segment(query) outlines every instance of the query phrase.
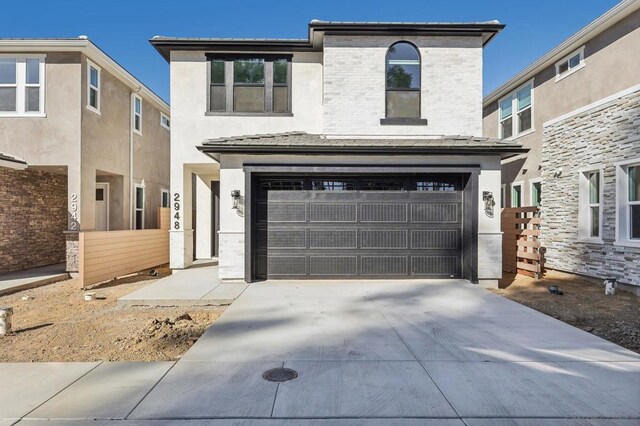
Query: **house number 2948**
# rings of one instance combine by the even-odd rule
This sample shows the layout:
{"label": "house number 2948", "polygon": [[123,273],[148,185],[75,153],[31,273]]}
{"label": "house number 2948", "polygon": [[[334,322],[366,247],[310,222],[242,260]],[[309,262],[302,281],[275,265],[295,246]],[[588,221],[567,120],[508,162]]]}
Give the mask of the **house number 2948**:
{"label": "house number 2948", "polygon": [[174,200],[173,207],[175,212],[173,216],[175,220],[173,226],[174,224],[174,229],[179,230],[180,228],[180,213],[179,215],[180,207],[180,194],[175,192],[174,196]]}

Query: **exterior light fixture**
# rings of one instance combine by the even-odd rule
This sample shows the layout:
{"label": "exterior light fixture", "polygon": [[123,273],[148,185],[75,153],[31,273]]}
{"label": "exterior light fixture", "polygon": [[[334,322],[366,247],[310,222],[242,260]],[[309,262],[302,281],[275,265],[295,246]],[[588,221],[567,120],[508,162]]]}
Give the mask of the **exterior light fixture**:
{"label": "exterior light fixture", "polygon": [[494,211],[495,201],[492,192],[488,191],[483,191],[483,198],[485,210],[485,214],[489,217],[493,217],[494,215]]}
{"label": "exterior light fixture", "polygon": [[232,209],[238,209],[238,207],[240,196],[241,195],[240,190],[233,190],[231,191],[232,203],[233,201]]}

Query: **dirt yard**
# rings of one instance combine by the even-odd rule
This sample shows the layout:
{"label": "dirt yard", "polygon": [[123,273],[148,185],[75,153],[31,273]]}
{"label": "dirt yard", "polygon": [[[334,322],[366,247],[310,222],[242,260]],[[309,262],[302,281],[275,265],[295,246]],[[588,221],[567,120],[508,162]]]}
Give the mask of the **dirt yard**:
{"label": "dirt yard", "polygon": [[[147,361],[174,360],[180,357],[224,311],[224,307],[158,308],[116,308],[116,299],[171,273],[167,267],[157,269],[160,275],[151,278],[147,273],[126,277],[93,289],[99,299],[90,302],[84,301],[84,292],[79,289],[78,281],[73,279],[0,297],[0,306],[10,306],[14,307],[13,322],[13,334],[0,337],[0,362],[71,361]],[[21,300],[25,296],[32,296],[32,300]]]}
{"label": "dirt yard", "polygon": [[[640,303],[638,297],[628,292],[617,289],[615,296],[605,296],[603,281],[554,271],[547,271],[543,279],[538,280],[521,275],[505,277],[500,287],[509,286],[494,291],[495,293],[527,306],[631,350],[640,353]],[[547,287],[551,285],[557,285],[564,295],[550,294]]]}

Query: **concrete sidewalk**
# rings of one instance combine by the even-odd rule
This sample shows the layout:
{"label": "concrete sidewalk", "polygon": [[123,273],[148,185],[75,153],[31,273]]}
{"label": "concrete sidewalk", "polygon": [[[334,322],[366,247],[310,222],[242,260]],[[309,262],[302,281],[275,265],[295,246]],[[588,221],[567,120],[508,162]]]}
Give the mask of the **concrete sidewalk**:
{"label": "concrete sidewalk", "polygon": [[[60,425],[86,424],[90,419],[100,419],[96,424],[145,425],[189,424],[284,425],[487,425],[636,425],[640,423],[640,355],[467,283],[444,281],[348,282],[304,282],[251,284],[179,362],[135,363],[0,364],[0,418],[23,419],[19,424],[29,425],[55,418]],[[297,370],[299,377],[283,384],[265,381],[261,375],[266,369],[283,366]]]}
{"label": "concrete sidewalk", "polygon": [[0,296],[7,294],[32,288],[58,281],[64,280],[69,278],[69,274],[67,273],[65,264],[57,264],[34,268],[0,275]]}
{"label": "concrete sidewalk", "polygon": [[168,276],[118,299],[117,304],[122,307],[139,306],[180,306],[227,305],[232,303],[246,288],[247,284],[243,282],[233,283],[222,283],[218,275],[218,268],[216,260],[207,262],[199,262],[187,269],[174,271],[172,275]]}

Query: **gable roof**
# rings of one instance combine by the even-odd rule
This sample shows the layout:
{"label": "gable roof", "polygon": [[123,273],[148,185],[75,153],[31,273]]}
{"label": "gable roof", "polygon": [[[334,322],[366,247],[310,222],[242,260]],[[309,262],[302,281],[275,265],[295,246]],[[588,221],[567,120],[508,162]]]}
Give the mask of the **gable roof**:
{"label": "gable roof", "polygon": [[138,91],[143,98],[151,102],[164,113],[170,115],[170,105],[155,93],[85,36],[80,36],[77,38],[0,38],[0,53],[10,52],[14,53],[39,52],[37,53],[56,52],[81,52],[97,65],[108,71],[134,91]]}
{"label": "gable roof", "polygon": [[234,51],[275,52],[322,51],[322,39],[325,34],[346,35],[403,35],[466,36],[482,36],[484,46],[505,26],[498,21],[474,22],[465,23],[457,22],[347,22],[312,20],[308,25],[308,39],[258,38],[199,38],[155,36],[149,41],[163,57],[169,62],[171,50],[190,51]]}
{"label": "gable roof", "polygon": [[523,84],[532,78],[537,74],[579,48],[588,41],[617,23],[634,12],[640,9],[640,1],[636,0],[623,0],[617,5],[571,36],[511,78],[489,94],[484,98],[483,105],[486,106],[494,102],[515,88]]}
{"label": "gable roof", "polygon": [[528,152],[521,144],[508,140],[466,136],[450,136],[418,138],[329,138],[325,135],[296,132],[254,135],[208,139],[198,149],[203,152],[212,154],[227,153],[279,154],[288,153],[323,154],[381,154],[410,155],[469,154],[500,155],[504,158]]}

